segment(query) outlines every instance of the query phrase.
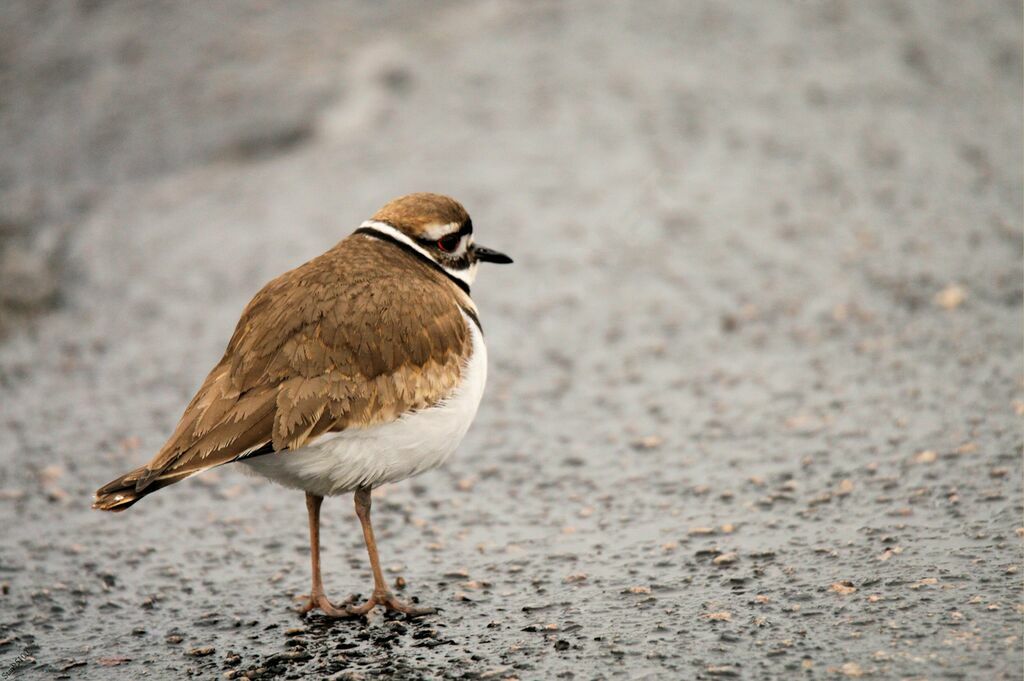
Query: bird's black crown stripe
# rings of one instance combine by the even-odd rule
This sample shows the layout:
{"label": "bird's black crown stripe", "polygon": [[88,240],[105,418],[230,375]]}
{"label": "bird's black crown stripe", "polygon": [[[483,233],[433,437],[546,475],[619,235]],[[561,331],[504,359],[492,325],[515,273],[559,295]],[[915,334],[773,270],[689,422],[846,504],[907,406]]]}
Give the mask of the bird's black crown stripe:
{"label": "bird's black crown stripe", "polygon": [[353,232],[356,234],[363,234],[391,243],[417,258],[426,263],[440,272],[454,283],[468,295],[470,295],[470,288],[467,283],[451,274],[437,262],[417,250],[408,244],[390,235],[370,227],[362,227]]}

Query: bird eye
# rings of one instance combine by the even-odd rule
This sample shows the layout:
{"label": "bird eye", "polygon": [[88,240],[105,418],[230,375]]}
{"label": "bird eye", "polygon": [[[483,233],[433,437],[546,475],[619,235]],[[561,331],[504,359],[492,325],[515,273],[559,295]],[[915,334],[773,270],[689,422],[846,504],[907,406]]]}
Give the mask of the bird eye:
{"label": "bird eye", "polygon": [[457,249],[461,239],[461,234],[455,233],[446,236],[438,241],[437,245],[439,249],[445,252],[451,252]]}

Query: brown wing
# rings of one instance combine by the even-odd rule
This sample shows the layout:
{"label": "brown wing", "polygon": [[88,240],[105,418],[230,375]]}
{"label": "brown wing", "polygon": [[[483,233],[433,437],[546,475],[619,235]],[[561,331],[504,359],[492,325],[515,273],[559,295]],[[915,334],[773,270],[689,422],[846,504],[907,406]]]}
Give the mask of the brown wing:
{"label": "brown wing", "polygon": [[134,478],[136,494],[155,483],[169,484],[192,474],[232,460],[269,443],[275,451],[298,448],[324,432],[389,422],[406,412],[430,406],[447,396],[456,387],[471,338],[459,307],[470,304],[467,297],[441,274],[388,243],[355,234],[318,258],[268,283],[247,306],[220,362],[212,370],[185,411],[173,435],[149,465],[123,477],[119,490]]}

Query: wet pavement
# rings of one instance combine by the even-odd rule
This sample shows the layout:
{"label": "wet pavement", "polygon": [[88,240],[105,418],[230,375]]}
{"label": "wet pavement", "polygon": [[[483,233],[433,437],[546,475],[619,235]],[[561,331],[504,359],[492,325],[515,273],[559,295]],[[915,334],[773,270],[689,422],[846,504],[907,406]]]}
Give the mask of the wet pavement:
{"label": "wet pavement", "polygon": [[[17,2],[0,11],[3,41],[0,189],[7,252],[35,253],[47,294],[10,301],[0,355],[0,672],[15,678],[439,678],[490,679],[742,678],[1017,679],[1022,667],[1022,214],[1020,8],[1018,3],[642,3],[453,3],[410,11],[394,2],[360,10],[314,2],[259,13],[228,2],[215,14],[115,3],[61,3],[38,13]],[[94,488],[152,456],[224,345],[243,305],[265,280],[327,249],[391,196],[419,189],[451,193],[470,209],[481,241],[516,256],[516,266],[482,271],[474,291],[490,347],[490,381],[477,421],[447,467],[376,492],[374,514],[387,579],[405,582],[401,596],[444,608],[438,616],[337,621],[292,612],[310,577],[303,497],[226,467],[161,491],[120,516],[88,509]],[[323,506],[324,577],[329,595],[368,594],[371,579],[350,498]]]}

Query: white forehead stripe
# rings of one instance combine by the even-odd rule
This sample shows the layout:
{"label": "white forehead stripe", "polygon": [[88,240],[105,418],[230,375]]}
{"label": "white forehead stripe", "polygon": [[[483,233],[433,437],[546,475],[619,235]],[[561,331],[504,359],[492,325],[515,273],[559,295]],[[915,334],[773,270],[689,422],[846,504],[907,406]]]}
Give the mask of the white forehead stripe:
{"label": "white forehead stripe", "polygon": [[[362,223],[359,227],[372,229],[387,235],[407,245],[425,257],[438,264],[451,276],[462,281],[471,286],[476,277],[477,263],[473,263],[470,267],[460,270],[448,268],[443,263],[438,261],[434,256],[420,245],[416,241],[393,226],[383,222],[373,220],[369,220]],[[468,247],[467,239],[463,239],[463,248]]]}
{"label": "white forehead stripe", "polygon": [[432,240],[438,240],[451,233],[457,231],[462,227],[456,223],[439,224],[435,223],[425,227],[424,232],[424,236]]}

